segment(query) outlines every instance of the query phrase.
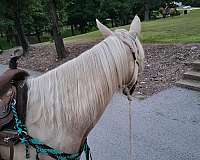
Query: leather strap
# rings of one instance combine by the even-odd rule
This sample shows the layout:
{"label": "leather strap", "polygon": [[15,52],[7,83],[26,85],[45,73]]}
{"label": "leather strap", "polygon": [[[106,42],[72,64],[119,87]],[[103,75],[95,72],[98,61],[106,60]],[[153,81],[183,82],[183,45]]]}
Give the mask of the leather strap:
{"label": "leather strap", "polygon": [[28,87],[26,83],[24,82],[26,81],[19,81],[21,82],[16,82],[18,83],[14,84],[16,88],[17,91],[16,94],[17,92],[16,97],[16,102],[17,100],[16,108],[18,115],[19,119],[21,120],[23,124],[25,124],[26,114],[27,105],[26,107],[27,101],[27,97]]}
{"label": "leather strap", "polygon": [[14,156],[14,145],[12,143],[10,146],[10,156],[9,160],[13,160]]}

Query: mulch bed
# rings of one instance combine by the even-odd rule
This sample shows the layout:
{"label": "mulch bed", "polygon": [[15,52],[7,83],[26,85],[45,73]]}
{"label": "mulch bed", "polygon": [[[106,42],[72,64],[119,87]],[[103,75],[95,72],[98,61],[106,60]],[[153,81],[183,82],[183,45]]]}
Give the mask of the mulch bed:
{"label": "mulch bed", "polygon": [[[136,89],[136,95],[149,96],[169,87],[173,85],[178,80],[182,77],[183,73],[190,68],[190,63],[195,60],[200,58],[200,44],[194,44],[184,45],[180,44],[174,45],[156,45],[144,44],[145,54],[145,67],[143,73],[139,75],[139,82]],[[64,46],[70,50],[70,55],[64,59],[60,61],[56,59],[56,53],[54,45],[50,44],[46,45],[35,45],[31,46],[30,53],[19,61],[19,67],[36,71],[45,72],[54,68],[76,57],[84,51],[90,48],[97,43],[84,43],[82,44],[69,44]],[[0,56],[0,64],[8,64],[9,57],[13,50],[14,49],[3,52]]]}
{"label": "mulch bed", "polygon": [[191,68],[190,65],[194,60],[200,59],[200,44],[196,44],[184,45],[179,44],[177,45],[144,45],[146,59],[145,60],[145,68],[143,72],[140,76],[140,81],[137,90],[139,92],[142,94],[149,96],[151,95],[174,85],[176,81],[180,80],[182,77],[184,72],[188,71]]}

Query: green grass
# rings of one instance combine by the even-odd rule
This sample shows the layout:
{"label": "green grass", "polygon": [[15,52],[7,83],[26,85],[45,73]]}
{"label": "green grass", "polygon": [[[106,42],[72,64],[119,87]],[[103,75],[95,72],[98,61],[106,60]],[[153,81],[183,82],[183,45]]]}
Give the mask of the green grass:
{"label": "green grass", "polygon": [[64,41],[68,43],[79,43],[90,42],[94,42],[99,40],[103,38],[100,32],[99,31],[96,31],[92,32],[84,34],[74,36],[65,38]]}
{"label": "green grass", "polygon": [[[200,43],[200,10],[194,10],[189,13],[190,14],[174,17],[170,17],[165,19],[161,19],[142,23],[142,31],[141,38],[144,44],[145,43]],[[84,42],[92,42],[97,40],[102,39],[102,37],[98,30],[94,32],[92,32],[85,34],[72,37],[64,38],[65,42],[79,43]],[[127,30],[130,26],[124,26],[121,28],[126,28]]]}
{"label": "green grass", "polygon": [[190,14],[174,17],[170,17],[166,19],[162,19],[143,23],[142,28],[143,31],[141,37],[143,42],[146,43],[200,43],[200,10],[195,10],[189,13]]}

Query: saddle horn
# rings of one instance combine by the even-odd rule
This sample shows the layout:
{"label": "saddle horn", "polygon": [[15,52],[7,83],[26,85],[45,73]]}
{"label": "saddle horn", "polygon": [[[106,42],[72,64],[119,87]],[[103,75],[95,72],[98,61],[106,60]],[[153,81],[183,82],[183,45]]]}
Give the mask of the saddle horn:
{"label": "saddle horn", "polygon": [[22,54],[18,55],[17,54],[20,50],[21,49],[16,49],[12,55],[11,53],[9,64],[9,68],[12,69],[17,69],[17,65],[18,65],[17,61],[20,57],[21,59]]}

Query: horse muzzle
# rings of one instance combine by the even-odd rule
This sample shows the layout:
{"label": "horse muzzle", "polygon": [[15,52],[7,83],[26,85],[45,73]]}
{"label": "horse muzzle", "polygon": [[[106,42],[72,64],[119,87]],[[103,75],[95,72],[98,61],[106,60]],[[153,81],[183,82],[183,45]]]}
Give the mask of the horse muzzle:
{"label": "horse muzzle", "polygon": [[123,89],[123,94],[128,97],[132,95],[135,90],[137,84],[137,80],[135,83],[136,84],[134,84],[130,87],[128,86]]}

